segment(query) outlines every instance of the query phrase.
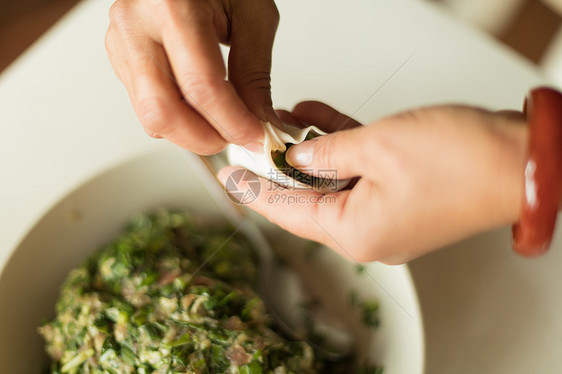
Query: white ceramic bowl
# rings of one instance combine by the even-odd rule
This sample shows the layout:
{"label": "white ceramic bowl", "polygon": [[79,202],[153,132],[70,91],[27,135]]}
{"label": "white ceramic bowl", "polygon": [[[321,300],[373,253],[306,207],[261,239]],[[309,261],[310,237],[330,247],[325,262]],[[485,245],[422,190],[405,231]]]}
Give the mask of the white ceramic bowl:
{"label": "white ceramic bowl", "polygon": [[[139,157],[114,167],[79,186],[54,206],[32,227],[6,263],[0,275],[0,363],[2,373],[40,373],[47,360],[43,350],[43,343],[36,330],[43,320],[54,317],[54,305],[60,286],[68,271],[79,264],[85,257],[117,234],[131,215],[159,207],[185,207],[197,211],[219,215],[219,210],[186,161],[174,149]],[[358,331],[361,337],[358,349],[385,367],[385,374],[419,374],[423,372],[424,352],[422,322],[416,295],[407,266],[386,266],[376,263],[368,265],[365,273],[358,275],[355,267],[327,250],[315,256],[314,261],[300,262],[296,257],[297,271],[302,272],[307,285],[320,290],[320,297],[328,302],[333,308],[345,313],[350,290],[355,290],[363,298],[375,298],[380,301],[381,326],[376,330],[364,328]],[[278,247],[286,245],[292,257],[304,252],[296,250],[305,242],[277,230],[273,233]]]}

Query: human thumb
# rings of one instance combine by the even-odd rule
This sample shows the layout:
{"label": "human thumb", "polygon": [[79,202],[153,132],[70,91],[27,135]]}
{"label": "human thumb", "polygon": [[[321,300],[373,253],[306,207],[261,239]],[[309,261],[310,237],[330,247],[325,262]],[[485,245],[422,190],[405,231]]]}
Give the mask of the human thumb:
{"label": "human thumb", "polygon": [[231,27],[231,47],[228,64],[229,79],[233,84],[238,94],[247,106],[261,121],[270,122],[278,125],[280,122],[272,107],[270,76],[273,44],[279,18],[274,2],[259,0],[248,0],[240,3],[232,12]]}
{"label": "human thumb", "polygon": [[303,171],[312,173],[314,175],[325,173],[336,174],[336,179],[346,179],[362,175],[361,165],[365,164],[364,156],[366,152],[362,149],[362,145],[358,135],[359,129],[352,129],[334,133],[319,137],[313,139],[290,147],[286,154],[286,160],[292,166]]}

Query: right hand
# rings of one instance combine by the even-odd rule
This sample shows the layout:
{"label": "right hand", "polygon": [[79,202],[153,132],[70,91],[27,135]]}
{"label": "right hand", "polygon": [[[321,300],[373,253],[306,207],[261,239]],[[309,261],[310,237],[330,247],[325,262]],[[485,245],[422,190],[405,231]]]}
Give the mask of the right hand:
{"label": "right hand", "polygon": [[[113,68],[126,87],[136,113],[149,136],[167,139],[184,148],[200,154],[213,154],[219,152],[230,142],[255,150],[263,148],[263,129],[259,121],[279,122],[272,107],[270,87],[271,52],[279,16],[273,0],[117,0],[110,9],[110,25],[106,35],[106,48]],[[219,43],[231,45],[228,66],[228,81]]]}
{"label": "right hand", "polygon": [[[286,158],[291,165],[313,175],[335,173],[339,179],[361,177],[353,187],[323,195],[316,191],[273,187],[269,181],[255,177],[261,184],[260,193],[247,206],[287,230],[299,236],[325,244],[353,262],[379,261],[390,264],[404,263],[445,245],[482,231],[516,222],[520,214],[527,135],[524,115],[514,112],[490,112],[483,109],[461,106],[444,106],[421,108],[382,119],[368,126],[364,126],[324,104],[316,102],[306,102],[297,105],[292,113],[279,112],[285,122],[313,125],[332,133],[293,146],[287,151]],[[238,167],[227,167],[218,174],[223,183]],[[248,188],[242,181],[236,185],[238,191]]]}

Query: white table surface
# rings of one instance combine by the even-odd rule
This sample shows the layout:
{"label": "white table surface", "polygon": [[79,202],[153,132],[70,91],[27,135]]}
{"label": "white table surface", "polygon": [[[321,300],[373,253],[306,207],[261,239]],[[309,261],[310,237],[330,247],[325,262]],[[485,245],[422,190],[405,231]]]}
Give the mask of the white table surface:
{"label": "white table surface", "polygon": [[[433,103],[458,102],[497,108],[519,108],[524,95],[530,87],[544,82],[533,67],[488,37],[445,15],[428,3],[409,0],[355,0],[344,3],[336,0],[278,0],[281,20],[274,53],[273,94],[276,106],[289,108],[297,102],[309,98],[323,100],[365,122],[405,108]],[[81,3],[0,76],[0,265],[4,262],[31,226],[46,210],[78,184],[115,163],[167,144],[147,137],[137,122],[124,89],[114,76],[107,60],[103,43],[110,0],[88,0]],[[419,293],[427,339],[427,373],[560,373],[562,346],[562,274],[558,264],[562,263],[562,244],[560,229],[550,254],[537,260],[523,260],[510,253],[508,230],[485,234],[413,262],[411,268]]]}

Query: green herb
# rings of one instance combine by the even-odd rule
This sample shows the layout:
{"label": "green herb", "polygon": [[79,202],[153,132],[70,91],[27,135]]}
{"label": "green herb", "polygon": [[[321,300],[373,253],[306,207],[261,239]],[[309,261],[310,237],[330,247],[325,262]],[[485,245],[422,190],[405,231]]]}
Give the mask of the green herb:
{"label": "green herb", "polygon": [[[284,152],[280,152],[278,151],[272,152],[271,156],[274,163],[280,171],[289,177],[293,179],[306,185],[318,188],[326,184],[326,180],[311,175],[301,171],[295,168],[288,163],[286,159],[286,153],[290,147],[295,144],[290,143],[286,143],[285,146],[286,148]],[[311,132],[309,132],[304,140],[309,140],[319,136]]]}
{"label": "green herb", "polygon": [[[279,372],[304,374],[326,372],[330,366],[315,356],[309,343],[288,341],[277,333],[261,297],[253,290],[257,279],[257,257],[246,238],[237,234],[231,237],[233,229],[229,226],[201,220],[185,212],[160,211],[154,214],[136,216],[120,236],[94,254],[78,268],[70,272],[63,286],[56,307],[56,318],[39,329],[46,342],[46,349],[52,360],[48,372],[52,374],[120,373],[214,373],[233,372],[257,374]],[[376,310],[376,306],[364,304],[364,310]],[[372,324],[375,320],[365,312],[365,320]]]}
{"label": "green herb", "polygon": [[371,300],[367,300],[360,303],[361,316],[361,320],[364,325],[370,327],[375,328],[379,327],[380,323],[378,312],[378,302]]}
{"label": "green herb", "polygon": [[359,317],[362,323],[366,326],[372,328],[376,328],[380,326],[380,321],[378,312],[379,306],[378,302],[375,300],[361,300],[357,290],[350,290],[348,298],[350,306],[355,307],[359,309]]}
{"label": "green herb", "polygon": [[349,298],[348,296],[349,302],[349,303],[351,306],[355,306],[359,305],[359,298],[358,294],[356,290],[351,290],[349,293]]}
{"label": "green herb", "polygon": [[361,368],[357,373],[358,374],[383,374],[383,369],[382,367],[372,366],[370,367]]}
{"label": "green herb", "polygon": [[306,259],[310,261],[311,260],[323,249],[322,244],[312,241],[308,241],[305,247],[303,252]]}
{"label": "green herb", "polygon": [[358,274],[362,274],[366,272],[366,266],[362,264],[356,264],[355,267],[355,269]]}

